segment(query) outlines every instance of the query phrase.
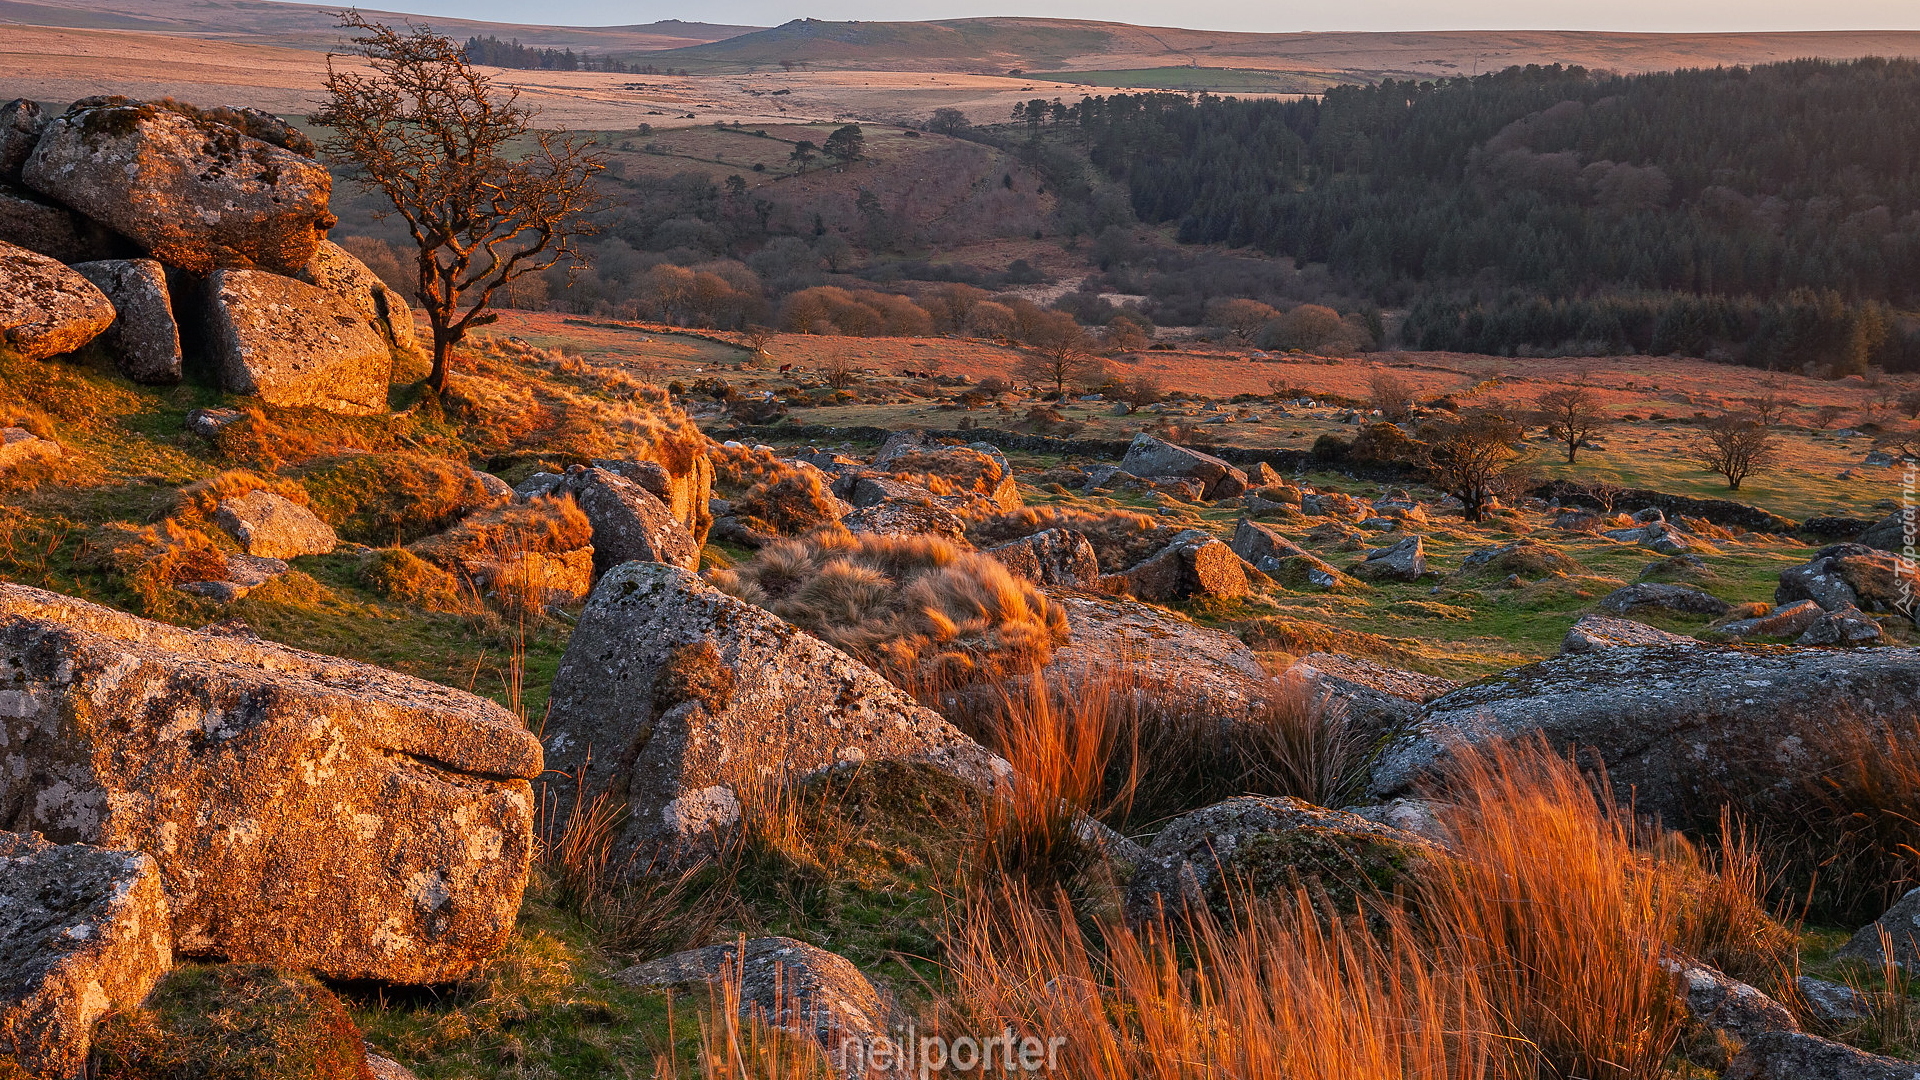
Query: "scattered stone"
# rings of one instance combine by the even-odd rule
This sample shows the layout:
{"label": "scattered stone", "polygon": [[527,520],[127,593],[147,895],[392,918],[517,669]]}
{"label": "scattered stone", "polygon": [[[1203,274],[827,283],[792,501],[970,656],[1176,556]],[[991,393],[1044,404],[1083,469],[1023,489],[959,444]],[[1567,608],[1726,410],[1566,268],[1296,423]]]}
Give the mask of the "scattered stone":
{"label": "scattered stone", "polygon": [[190,433],[209,438],[216,436],[225,427],[241,419],[243,414],[237,409],[196,409],[189,412],[185,419],[185,426]]}
{"label": "scattered stone", "polygon": [[393,362],[391,350],[356,311],[333,294],[295,279],[258,271],[221,269],[211,276],[207,290],[209,347],[224,390],[256,396],[268,404],[286,408],[316,408],[348,415],[372,415],[385,412]]}
{"label": "scattered stone", "polygon": [[1263,487],[1281,485],[1285,485],[1286,481],[1270,464],[1264,461],[1260,461],[1255,463],[1245,471],[1249,484],[1254,487]]}
{"label": "scattered stone", "polygon": [[1677,584],[1644,582],[1626,586],[1609,594],[1598,602],[1598,607],[1610,612],[1623,615],[1649,608],[1674,614],[1715,617],[1723,616],[1732,608],[1729,603],[1695,587]]}
{"label": "scattered stone", "polygon": [[1190,477],[1203,483],[1202,497],[1210,500],[1237,497],[1248,489],[1248,478],[1239,469],[1214,456],[1166,442],[1142,432],[1135,436],[1119,466],[1121,470],[1135,477]]}
{"label": "scattered stone", "polygon": [[1155,493],[1190,502],[1201,502],[1204,497],[1205,485],[1201,480],[1189,477],[1169,476],[1139,477],[1117,476],[1106,485],[1120,492]]}
{"label": "scattered stone", "polygon": [[596,576],[602,576],[619,564],[634,560],[663,563],[690,569],[698,566],[700,547],[682,523],[673,516],[668,506],[639,484],[597,466],[566,474],[564,491],[571,494],[589,520],[593,530],[592,562]]}
{"label": "scattered stone", "polygon": [[1582,573],[1584,569],[1578,562],[1550,545],[1537,541],[1523,538],[1508,543],[1481,547],[1465,556],[1460,569],[1464,573],[1513,574],[1534,578],[1555,574],[1572,575]]}
{"label": "scattered stone", "polygon": [[118,314],[102,337],[119,370],[135,382],[151,385],[169,385],[182,380],[182,354],[179,332],[163,267],[157,261],[146,259],[94,261],[76,264],[71,268],[92,282],[109,300]]}
{"label": "scattered stone", "polygon": [[1233,915],[1230,891],[1244,889],[1260,895],[1316,885],[1349,914],[1355,901],[1390,891],[1439,851],[1429,840],[1343,811],[1326,809],[1292,797],[1240,796],[1191,813],[1168,824],[1155,837],[1127,890],[1128,915],[1136,919],[1152,919],[1162,911],[1175,920],[1185,911],[1209,910],[1223,918]]}
{"label": "scattered stone", "polygon": [[114,307],[107,298],[90,280],[54,259],[8,243],[0,242],[0,348],[32,361],[75,351],[101,335],[114,321]]}
{"label": "scattered stone", "polygon": [[1895,458],[1891,454],[1881,451],[1870,451],[1864,459],[1863,464],[1874,467],[1890,467],[1895,464]]}
{"label": "scattered stone", "polygon": [[1689,645],[1696,643],[1694,639],[1664,631],[1635,621],[1599,615],[1583,615],[1570,629],[1561,644],[1560,654],[1586,653],[1603,649],[1634,646]]}
{"label": "scattered stone", "polygon": [[1884,648],[1865,651],[1779,648],[1762,650],[1695,644],[1620,648],[1556,657],[1462,687],[1428,703],[1413,731],[1384,748],[1372,771],[1372,792],[1379,798],[1412,793],[1413,786],[1442,769],[1454,746],[1539,732],[1554,749],[1598,756],[1622,800],[1675,826],[1716,821],[1719,807],[1731,797],[1755,807],[1800,805],[1804,779],[1836,766],[1835,725],[1843,719],[1873,725],[1907,722],[1920,707],[1920,648]]}
{"label": "scattered stone", "polygon": [[1087,538],[1079,532],[1057,528],[1043,531],[1022,539],[984,550],[983,554],[993,557],[1014,573],[1040,585],[1070,588],[1092,588],[1097,585],[1100,575],[1095,552]]}
{"label": "scattered stone", "polygon": [[1314,516],[1329,516],[1351,520],[1358,520],[1370,516],[1368,506],[1352,497],[1340,492],[1302,494],[1301,512]]}
{"label": "scattered stone", "polygon": [[1353,575],[1365,579],[1387,579],[1411,582],[1419,579],[1427,570],[1423,538],[1418,535],[1410,535],[1391,546],[1372,550],[1367,553],[1365,560],[1351,568]]}
{"label": "scattered stone", "polygon": [[247,554],[276,559],[331,553],[339,544],[338,538],[331,526],[307,508],[283,496],[264,490],[255,490],[220,501],[214,515],[214,522],[235,539]]}
{"label": "scattered stone", "polygon": [[[683,569],[659,563],[633,562],[615,567],[600,580],[580,618],[554,681],[545,736],[548,768],[577,776],[586,798],[608,791],[630,808],[617,842],[622,851],[638,851],[642,868],[651,852],[680,855],[723,834],[738,821],[740,800],[768,782],[802,778],[838,767],[881,761],[922,762],[981,786],[994,785],[1007,771],[1006,764],[863,665],[759,608],[720,592]],[[570,805],[575,782],[549,784],[548,795]]]}
{"label": "scattered stone", "polygon": [[1871,1054],[1843,1044],[1800,1032],[1777,1031],[1762,1034],[1746,1044],[1723,1072],[1721,1080],[1885,1080],[1911,1080],[1919,1069],[1914,1062]]}
{"label": "scattered stone", "polygon": [[312,969],[331,978],[431,984],[461,977],[504,945],[512,930],[529,868],[533,806],[529,783],[541,770],[540,746],[518,718],[488,700],[410,676],[247,638],[183,630],[32,588],[0,583],[0,658],[11,675],[0,713],[0,806],[19,808],[11,826],[70,841],[144,851],[158,863],[167,893],[176,953]]}
{"label": "scattered stone", "polygon": [[889,500],[876,505],[856,510],[842,518],[842,524],[851,532],[859,534],[905,536],[936,535],[965,545],[966,523],[951,511],[943,507],[915,500]]}
{"label": "scattered stone", "polygon": [[[831,1067],[848,1080],[863,1080],[871,1074],[863,1057],[883,1038],[903,1038],[904,1017],[895,1001],[843,957],[788,937],[763,937],[691,950],[633,966],[613,976],[615,982],[638,988],[705,986],[738,978],[740,1015],[761,1017],[772,1026],[811,1039],[823,1050]],[[890,1075],[892,1069],[876,1069]]]}
{"label": "scattered stone", "polygon": [[1141,600],[1157,603],[1196,598],[1231,598],[1247,595],[1250,586],[1240,558],[1225,544],[1202,530],[1187,530],[1178,534],[1161,551],[1119,574],[1107,575],[1100,579],[1102,590],[1125,593]]}
{"label": "scattered stone", "polygon": [[1237,523],[1229,545],[1234,553],[1258,570],[1271,575],[1283,566],[1283,560],[1302,558],[1314,558],[1310,553],[1289,541],[1274,530],[1243,517]]}
{"label": "scattered stone", "polygon": [[94,1023],[110,1011],[135,1008],[172,964],[168,908],[154,860],[137,852],[49,842],[38,835],[0,832],[0,1063],[11,1062],[25,1070],[24,1076],[63,1078],[83,1075]]}
{"label": "scattered stone", "polygon": [[1858,646],[1878,639],[1884,634],[1879,624],[1858,609],[1847,608],[1820,614],[1796,640],[1796,644],[1806,646]]}
{"label": "scattered stone", "polygon": [[1802,975],[1795,979],[1795,986],[1815,1017],[1831,1023],[1844,1023],[1870,1017],[1875,1012],[1872,998],[1854,988],[1809,976]]}
{"label": "scattered stone", "polygon": [[221,268],[258,268],[281,274],[294,274],[312,260],[325,231],[337,221],[327,210],[332,177],[321,163],[250,136],[226,124],[184,116],[155,105],[130,103],[83,106],[48,122],[22,172],[24,183],[132,239],[164,263],[202,274]]}
{"label": "scattered stone", "polygon": [[178,586],[181,591],[206,597],[221,603],[232,603],[242,598],[255,589],[287,573],[291,567],[281,559],[240,554],[226,556],[226,576],[221,580],[184,583]]}
{"label": "scattered stone", "polygon": [[1879,918],[1860,930],[1835,954],[1836,958],[1859,959],[1877,971],[1889,957],[1880,935],[1885,931],[1893,963],[1911,971],[1920,970],[1920,918],[1920,888],[1907,892]]}
{"label": "scattered stone", "polygon": [[22,428],[14,427],[0,428],[0,474],[32,462],[52,460],[62,455],[63,449],[56,441],[41,438]]}

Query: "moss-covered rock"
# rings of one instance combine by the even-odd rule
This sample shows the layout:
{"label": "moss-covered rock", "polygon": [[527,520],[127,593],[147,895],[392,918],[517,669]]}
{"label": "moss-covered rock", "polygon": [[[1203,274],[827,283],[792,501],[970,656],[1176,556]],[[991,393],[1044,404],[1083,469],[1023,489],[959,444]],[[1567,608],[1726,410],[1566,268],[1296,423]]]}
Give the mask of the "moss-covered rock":
{"label": "moss-covered rock", "polygon": [[183,967],[168,976],[144,1006],[103,1023],[96,1036],[92,1060],[95,1080],[373,1080],[361,1036],[338,999],[310,975],[286,973],[261,964]]}

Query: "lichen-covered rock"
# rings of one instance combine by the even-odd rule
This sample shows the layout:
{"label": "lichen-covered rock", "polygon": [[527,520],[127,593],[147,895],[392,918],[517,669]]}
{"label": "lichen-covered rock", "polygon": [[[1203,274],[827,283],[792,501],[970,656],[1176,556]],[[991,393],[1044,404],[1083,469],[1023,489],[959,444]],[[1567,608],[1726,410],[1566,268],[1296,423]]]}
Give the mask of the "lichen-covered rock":
{"label": "lichen-covered rock", "polygon": [[207,320],[210,351],[226,391],[256,396],[269,405],[292,408],[316,408],[348,415],[372,415],[386,411],[393,360],[391,349],[355,308],[332,293],[294,279],[260,271],[220,269],[209,279]]}
{"label": "lichen-covered rock", "polygon": [[1642,582],[1619,588],[1600,600],[1597,605],[1606,611],[1622,615],[1649,608],[1674,614],[1713,617],[1725,615],[1732,608],[1729,603],[1695,587],[1670,583]]}
{"label": "lichen-covered rock", "polygon": [[114,321],[114,308],[105,295],[89,280],[54,259],[11,244],[0,242],[0,348],[30,361],[75,351],[103,333]]}
{"label": "lichen-covered rock", "polygon": [[44,109],[33,99],[20,98],[0,106],[0,182],[15,183],[20,182],[22,169],[39,139],[48,119]]}
{"label": "lichen-covered rock", "polygon": [[1665,631],[1632,620],[1589,614],[1576,621],[1562,641],[1560,650],[1562,654],[1585,653],[1615,647],[1695,644],[1694,639]]}
{"label": "lichen-covered rock", "polygon": [[1086,536],[1073,530],[1056,528],[1046,530],[1012,542],[985,550],[981,553],[993,557],[1015,574],[1041,585],[1068,588],[1089,588],[1097,585],[1100,575],[1095,552]]}
{"label": "lichen-covered rock", "polygon": [[1229,545],[1234,553],[1256,569],[1269,574],[1281,568],[1283,559],[1312,557],[1310,553],[1280,535],[1277,531],[1243,517],[1237,523]]}
{"label": "lichen-covered rock", "polygon": [[232,536],[249,555],[278,559],[331,553],[339,544],[333,528],[307,508],[280,495],[262,489],[221,500],[214,515],[215,523]]}
{"label": "lichen-covered rock", "polygon": [[1779,1031],[1763,1034],[1748,1042],[1723,1071],[1721,1080],[1912,1080],[1920,1068],[1915,1062],[1872,1054],[1847,1045],[1799,1032]]}
{"label": "lichen-covered rock", "polygon": [[683,523],[697,544],[704,543],[713,520],[711,509],[713,470],[711,459],[704,451],[691,452],[682,447],[670,447],[665,461],[596,459],[590,462],[592,467],[603,469],[637,483],[666,504],[675,517]]}
{"label": "lichen-covered rock", "polygon": [[24,183],[130,238],[165,264],[204,274],[220,268],[258,268],[286,275],[305,267],[335,219],[328,209],[332,177],[321,163],[250,136],[229,125],[147,104],[86,104],[48,122],[22,172]]}
{"label": "lichen-covered rock", "polygon": [[872,506],[858,509],[842,518],[842,524],[851,532],[859,534],[902,536],[931,535],[946,538],[967,547],[965,522],[949,509],[920,500],[891,499]]}
{"label": "lichen-covered rock", "polygon": [[1813,1016],[1829,1022],[1848,1022],[1868,1018],[1874,1014],[1874,1001],[1872,997],[1850,986],[1803,975],[1794,980],[1795,988]]}
{"label": "lichen-covered rock", "polygon": [[1234,896],[1270,895],[1317,883],[1327,896],[1350,913],[1356,899],[1391,893],[1441,849],[1426,839],[1343,811],[1322,808],[1292,797],[1241,796],[1194,812],[1171,822],[1157,834],[1127,890],[1127,909],[1133,918],[1152,918],[1162,910],[1175,919],[1184,911],[1207,909],[1224,918],[1245,905],[1234,903]]}
{"label": "lichen-covered rock", "polygon": [[1469,553],[1462,559],[1460,570],[1464,573],[1504,576],[1517,573],[1525,579],[1555,574],[1577,574],[1584,571],[1578,562],[1552,546],[1532,539],[1522,538],[1508,543],[1484,546]]}
{"label": "lichen-covered rock", "polygon": [[[742,1016],[758,1016],[777,1028],[811,1039],[824,1051],[830,1067],[849,1080],[863,1080],[870,1075],[866,1056],[883,1037],[902,1038],[905,1018],[897,1003],[844,957],[790,938],[765,937],[727,943],[683,952],[630,967],[613,976],[615,982],[638,988],[702,986],[739,978],[739,1008]],[[894,1069],[877,1070],[871,1075],[894,1075]]]}
{"label": "lichen-covered rock", "polygon": [[311,260],[292,276],[337,296],[362,314],[373,329],[395,350],[411,353],[417,349],[417,335],[412,313],[405,299],[363,263],[337,244],[323,239]]}
{"label": "lichen-covered rock", "polygon": [[1049,589],[1046,596],[1067,614],[1069,640],[1056,648],[1044,671],[1051,680],[1120,678],[1122,686],[1131,683],[1148,687],[1220,717],[1242,717],[1274,697],[1275,685],[1255,654],[1238,637],[1200,626],[1170,612],[1122,597]]}
{"label": "lichen-covered rock", "polygon": [[1369,551],[1364,560],[1350,568],[1352,574],[1363,579],[1415,581],[1425,574],[1427,569],[1423,538],[1418,535],[1410,535],[1390,546]]}
{"label": "lichen-covered rock", "polygon": [[1727,1036],[1739,1043],[1747,1042],[1769,1032],[1799,1032],[1800,1025],[1790,1010],[1755,987],[1735,979],[1714,968],[1689,958],[1669,957],[1660,961],[1662,967],[1678,976],[1684,989],[1689,1012],[1707,1029]]}
{"label": "lichen-covered rock", "polygon": [[1452,680],[1404,671],[1359,658],[1317,651],[1302,658],[1287,670],[1287,675],[1302,680],[1312,691],[1325,696],[1328,702],[1344,710],[1350,728],[1369,745],[1409,724],[1419,713],[1421,703],[1458,687]]}
{"label": "lichen-covered rock", "polygon": [[1176,535],[1165,548],[1122,573],[1104,576],[1099,583],[1107,591],[1122,592],[1142,600],[1158,603],[1197,598],[1233,598],[1247,595],[1251,588],[1240,558],[1225,544],[1202,530],[1188,530]]}
{"label": "lichen-covered rock", "polygon": [[36,194],[0,180],[0,240],[66,263],[135,256],[141,253],[131,242],[66,207],[58,205]]}
{"label": "lichen-covered rock", "polygon": [[1860,535],[1856,541],[1863,546],[1889,552],[1900,552],[1908,545],[1910,536],[1920,535],[1920,526],[1915,525],[1918,515],[1911,509],[1895,511]]}
{"label": "lichen-covered rock", "polygon": [[75,264],[72,269],[92,282],[111,301],[117,316],[102,337],[119,370],[135,382],[151,385],[168,385],[179,382],[182,376],[182,348],[163,266],[155,260],[146,259],[92,261]]}
{"label": "lichen-covered rock", "polygon": [[663,563],[689,569],[698,568],[701,547],[662,501],[640,484],[596,466],[566,475],[563,490],[574,498],[591,523],[593,532],[593,564],[596,575],[602,575],[621,563],[634,560]]}
{"label": "lichen-covered rock", "polygon": [[1803,633],[1821,617],[1823,611],[1817,603],[1811,600],[1803,600],[1780,607],[1766,615],[1733,621],[1718,627],[1720,633],[1736,638],[1753,638],[1760,637],[1783,638],[1796,637]]}
{"label": "lichen-covered rock", "polygon": [[1900,555],[1849,545],[1847,550],[1837,552],[1830,557],[1831,571],[1851,588],[1858,601],[1857,607],[1863,611],[1881,613],[1903,613],[1920,620],[1920,604],[1915,603],[1920,594],[1920,569]]}
{"label": "lichen-covered rock", "polygon": [[91,1075],[118,1080],[216,1080],[372,1080],[365,1041],[340,999],[311,974],[260,963],[185,964],[168,973],[141,1007],[112,1016],[96,1030]]}
{"label": "lichen-covered rock", "polygon": [[1781,571],[1775,597],[1775,604],[1784,605],[1811,599],[1824,610],[1829,611],[1860,607],[1863,601],[1839,566],[1839,560],[1848,556],[1866,556],[1870,558],[1878,554],[1872,548],[1859,544],[1839,544],[1820,549],[1806,564]]}
{"label": "lichen-covered rock", "polygon": [[1726,647],[1699,644],[1617,648],[1551,658],[1461,688],[1429,702],[1413,730],[1384,749],[1374,768],[1370,787],[1377,798],[1411,793],[1417,784],[1443,768],[1454,746],[1539,733],[1555,749],[1600,757],[1622,801],[1677,826],[1713,821],[1730,794],[1750,805],[1798,805],[1806,778],[1834,765],[1831,733],[1845,717],[1876,726],[1909,721],[1920,708],[1920,648],[1846,650]]}
{"label": "lichen-covered rock", "polygon": [[1135,477],[1187,477],[1200,481],[1203,486],[1202,497],[1209,500],[1236,497],[1246,492],[1249,485],[1245,473],[1222,459],[1188,448],[1169,443],[1142,432],[1135,436],[1119,466],[1122,471]]}
{"label": "lichen-covered rock", "polygon": [[10,471],[28,463],[49,460],[60,457],[65,451],[55,440],[41,438],[22,428],[16,427],[0,428],[0,473]]}
{"label": "lichen-covered rock", "polygon": [[850,474],[834,485],[836,495],[843,486],[846,492],[844,496],[849,505],[857,509],[876,506],[891,499],[932,501],[933,495],[926,488],[880,475],[864,474]]}
{"label": "lichen-covered rock", "polygon": [[[716,590],[685,570],[660,563],[630,561],[604,575],[588,601],[555,677],[545,734],[549,769],[583,776],[586,797],[609,791],[630,808],[618,846],[642,852],[638,867],[647,866],[647,852],[688,852],[737,823],[742,797],[751,798],[762,786],[867,761],[923,762],[984,787],[1006,775],[1006,764],[854,659],[761,609]],[[550,784],[551,795],[570,806],[574,783]]]}
{"label": "lichen-covered rock", "polygon": [[1795,644],[1805,646],[1859,646],[1878,640],[1884,634],[1878,623],[1861,611],[1849,608],[1823,613],[1795,640]]}
{"label": "lichen-covered rock", "polygon": [[55,845],[36,835],[0,832],[0,1062],[12,1061],[34,1077],[65,1078],[82,1074],[94,1022],[110,1011],[136,1007],[173,962],[167,903],[156,864],[142,853],[75,844]]}
{"label": "lichen-covered rock", "polygon": [[55,840],[141,850],[158,862],[169,900],[175,952],[309,968],[331,977],[427,984],[460,977],[497,950],[511,933],[529,866],[533,804],[529,782],[541,769],[540,747],[516,717],[491,702],[425,680],[253,639],[179,629],[21,585],[0,586],[0,800],[10,829],[40,831]]}
{"label": "lichen-covered rock", "polygon": [[[1877,971],[1888,958],[1888,947],[1895,963],[1911,971],[1920,970],[1920,888],[1907,892],[1880,917],[1857,932],[1837,953],[1837,957],[1862,960]],[[1880,937],[1883,929],[1888,939],[1885,948]]]}
{"label": "lichen-covered rock", "polygon": [[208,598],[220,603],[231,603],[243,598],[252,591],[289,572],[290,566],[281,559],[240,554],[226,556],[225,575],[217,580],[204,580],[183,583],[177,586],[183,592]]}

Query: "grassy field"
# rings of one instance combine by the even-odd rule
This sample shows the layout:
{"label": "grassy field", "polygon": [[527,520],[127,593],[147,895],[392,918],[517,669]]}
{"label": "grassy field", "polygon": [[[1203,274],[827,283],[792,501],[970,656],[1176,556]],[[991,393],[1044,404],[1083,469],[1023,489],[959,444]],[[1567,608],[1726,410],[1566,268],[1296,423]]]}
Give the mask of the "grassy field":
{"label": "grassy field", "polygon": [[1274,94],[1312,94],[1321,92],[1335,81],[1314,73],[1190,66],[1112,70],[1035,72],[1033,77],[1063,83],[1112,88]]}

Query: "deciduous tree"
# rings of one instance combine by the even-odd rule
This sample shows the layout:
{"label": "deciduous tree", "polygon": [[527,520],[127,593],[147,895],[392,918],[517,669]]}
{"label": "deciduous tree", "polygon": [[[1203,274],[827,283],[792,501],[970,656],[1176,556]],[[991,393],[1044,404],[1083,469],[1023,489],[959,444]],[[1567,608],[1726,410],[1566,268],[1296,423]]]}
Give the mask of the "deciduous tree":
{"label": "deciduous tree", "polygon": [[1418,460],[1435,486],[1460,500],[1466,520],[1480,522],[1503,476],[1521,456],[1515,446],[1523,434],[1519,425],[1504,415],[1491,411],[1468,413],[1455,421],[1434,421],[1421,427]]}
{"label": "deciduous tree", "polygon": [[1593,393],[1583,387],[1567,387],[1546,391],[1536,398],[1537,418],[1551,436],[1566,446],[1566,459],[1569,464],[1575,464],[1579,447],[1592,436],[1607,427],[1612,422]]}
{"label": "deciduous tree", "polygon": [[432,367],[426,385],[436,393],[445,391],[454,348],[471,329],[496,321],[491,308],[495,293],[514,279],[580,260],[575,240],[595,231],[588,215],[599,204],[592,177],[605,166],[589,141],[531,127],[532,113],[518,103],[518,90],[495,88],[452,40],[421,27],[399,30],[348,12],[341,25],[363,32],[353,43],[372,71],[336,67],[330,53],[325,81],[327,101],[311,121],[332,131],[324,145],[331,157],[352,167],[352,178],[382,195],[406,224],[417,250],[418,286],[414,294],[432,327]]}
{"label": "deciduous tree", "polygon": [[1701,428],[1703,437],[1696,452],[1703,465],[1724,477],[1730,490],[1739,490],[1744,479],[1778,464],[1780,446],[1767,427],[1750,414],[1729,414],[1703,422]]}

